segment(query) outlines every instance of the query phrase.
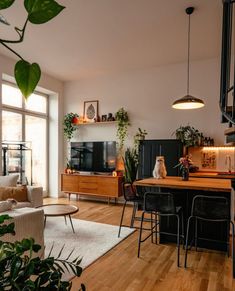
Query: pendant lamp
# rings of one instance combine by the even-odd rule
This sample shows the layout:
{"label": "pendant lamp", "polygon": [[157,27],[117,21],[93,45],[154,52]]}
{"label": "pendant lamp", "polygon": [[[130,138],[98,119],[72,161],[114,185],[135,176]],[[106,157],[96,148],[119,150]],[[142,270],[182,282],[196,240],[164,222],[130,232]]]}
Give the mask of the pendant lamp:
{"label": "pendant lamp", "polygon": [[190,50],[190,16],[193,12],[194,11],[194,7],[187,7],[185,11],[188,16],[189,16],[188,29],[188,49],[187,68],[187,95],[175,101],[172,105],[173,108],[178,109],[194,109],[203,107],[205,105],[203,101],[201,99],[194,97],[189,94],[189,68]]}

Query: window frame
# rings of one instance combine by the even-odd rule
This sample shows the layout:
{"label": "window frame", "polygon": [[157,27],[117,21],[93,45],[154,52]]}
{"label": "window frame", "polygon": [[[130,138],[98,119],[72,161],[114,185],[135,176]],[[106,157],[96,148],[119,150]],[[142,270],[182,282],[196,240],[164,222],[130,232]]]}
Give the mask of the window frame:
{"label": "window frame", "polygon": [[[1,131],[0,131],[2,134],[2,111],[6,111],[21,114],[22,116],[22,141],[25,141],[26,116],[27,115],[39,118],[46,120],[46,135],[45,133],[46,142],[46,186],[44,189],[45,192],[48,192],[49,186],[49,95],[46,94],[36,90],[34,94],[40,95],[46,98],[46,113],[44,113],[27,109],[26,109],[24,97],[22,95],[22,106],[21,108],[10,105],[3,104],[2,99],[2,97],[0,103],[1,109],[0,107],[1,113],[0,112],[1,122]],[[2,80],[2,84],[6,85],[11,86],[18,89],[18,86],[10,81]]]}

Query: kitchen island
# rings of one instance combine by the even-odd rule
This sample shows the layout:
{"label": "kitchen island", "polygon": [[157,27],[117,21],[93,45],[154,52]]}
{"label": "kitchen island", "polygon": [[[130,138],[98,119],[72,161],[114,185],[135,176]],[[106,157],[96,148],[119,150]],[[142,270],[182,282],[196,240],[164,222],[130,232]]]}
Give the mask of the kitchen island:
{"label": "kitchen island", "polygon": [[[141,187],[143,191],[142,192],[148,191],[159,192],[168,192],[173,193],[176,206],[182,206],[184,215],[184,229],[186,229],[187,220],[191,213],[192,198],[197,195],[218,196],[223,196],[227,198],[231,206],[231,218],[234,218],[234,192],[232,188],[230,179],[200,178],[190,177],[188,181],[182,181],[181,177],[170,176],[163,179],[149,178],[141,180],[135,182],[135,185]],[[223,250],[225,251],[227,247],[226,244],[229,234],[226,224],[221,222],[216,223],[204,222],[199,224],[198,230],[200,238],[198,242],[198,246],[214,249]],[[160,231],[168,232],[170,235],[160,234],[160,242],[176,241],[176,237],[172,234],[176,233],[176,221],[171,216],[170,218],[162,217],[160,224]],[[193,232],[189,235],[193,238]]]}

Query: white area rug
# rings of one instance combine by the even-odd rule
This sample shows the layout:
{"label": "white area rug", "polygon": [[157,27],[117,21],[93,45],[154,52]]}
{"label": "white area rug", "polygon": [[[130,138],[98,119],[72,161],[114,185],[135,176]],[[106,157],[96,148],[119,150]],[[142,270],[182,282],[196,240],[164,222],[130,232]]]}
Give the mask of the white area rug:
{"label": "white area rug", "polygon": [[[72,249],[75,249],[71,259],[80,256],[82,259],[80,266],[84,269],[119,243],[136,230],[133,229],[122,227],[120,239],[118,236],[118,231],[119,227],[111,225],[87,221],[76,219],[72,219],[75,233],[73,233],[69,219],[67,217],[67,226],[65,223],[64,217],[47,217],[46,227],[44,233],[46,249],[45,250],[45,255],[46,257],[54,242],[54,246],[52,255],[56,256],[64,245],[63,255],[64,259],[70,253]],[[67,273],[64,277],[64,279],[70,279],[74,276]]]}

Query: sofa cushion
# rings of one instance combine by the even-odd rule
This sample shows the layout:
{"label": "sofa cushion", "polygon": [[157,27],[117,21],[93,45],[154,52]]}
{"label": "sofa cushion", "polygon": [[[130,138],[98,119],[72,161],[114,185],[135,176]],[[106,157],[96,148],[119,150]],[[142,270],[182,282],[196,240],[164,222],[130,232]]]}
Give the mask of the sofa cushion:
{"label": "sofa cushion", "polygon": [[19,202],[23,202],[28,201],[27,192],[27,187],[25,186],[19,186],[17,187],[0,187],[0,199],[1,201],[6,200],[9,198],[12,198]]}
{"label": "sofa cushion", "polygon": [[16,186],[18,178],[19,178],[19,174],[11,174],[13,175],[1,176],[0,177],[0,185],[1,187],[10,186]]}

